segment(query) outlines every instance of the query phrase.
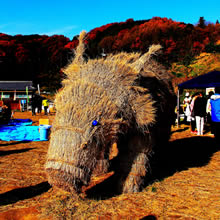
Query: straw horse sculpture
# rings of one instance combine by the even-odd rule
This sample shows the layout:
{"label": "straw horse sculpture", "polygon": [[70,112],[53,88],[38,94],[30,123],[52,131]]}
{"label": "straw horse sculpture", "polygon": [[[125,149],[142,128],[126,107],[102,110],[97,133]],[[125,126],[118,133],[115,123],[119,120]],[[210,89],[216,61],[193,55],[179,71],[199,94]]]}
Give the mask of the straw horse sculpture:
{"label": "straw horse sculpture", "polygon": [[75,52],[75,56],[72,62],[64,70],[67,78],[63,80],[63,89],[56,94],[55,104],[57,111],[52,130],[50,143],[45,167],[48,175],[48,182],[53,185],[74,193],[80,193],[83,187],[89,185],[92,175],[99,175],[114,170],[114,182],[120,192],[127,193],[140,191],[146,176],[149,171],[149,160],[153,152],[168,140],[174,109],[173,99],[174,95],[167,72],[151,58],[162,48],[158,45],[154,45],[150,47],[149,51],[141,56],[139,53],[127,53],[123,52],[115,55],[108,55],[108,57],[85,61],[83,57],[84,51],[84,45],[83,43],[86,33],[82,32],[79,38],[79,44]]}

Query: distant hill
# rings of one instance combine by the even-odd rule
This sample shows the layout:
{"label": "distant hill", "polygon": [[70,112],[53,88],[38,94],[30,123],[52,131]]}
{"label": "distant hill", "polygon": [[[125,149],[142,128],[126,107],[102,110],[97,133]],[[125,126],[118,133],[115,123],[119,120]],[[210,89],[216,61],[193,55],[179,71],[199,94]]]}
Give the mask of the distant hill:
{"label": "distant hill", "polygon": [[173,63],[171,68],[168,70],[172,73],[173,77],[173,84],[175,88],[178,84],[195,77],[205,74],[214,70],[216,70],[220,71],[220,53],[206,53],[204,52],[194,58],[192,62],[192,63],[187,66],[181,65],[183,64]]}
{"label": "distant hill", "polygon": [[[161,44],[163,48],[162,54],[156,59],[160,62],[172,70],[174,77],[180,78],[181,74],[187,74],[181,77],[190,77],[197,74],[197,72],[205,71],[208,67],[204,65],[203,61],[196,66],[193,63],[198,55],[202,52],[203,59],[207,59],[207,54],[213,54],[213,57],[217,57],[220,52],[220,45],[217,43],[220,39],[220,26],[218,22],[215,24],[199,24],[195,25],[178,22],[165,18],[155,17],[148,20],[135,21],[131,18],[124,22],[117,22],[104,25],[96,28],[87,33],[85,42],[86,46],[86,57],[95,58],[100,57],[104,54],[112,53],[116,53],[120,51],[133,52],[139,52],[143,53],[147,51],[150,45],[155,44]],[[24,36],[20,35],[12,36],[0,33],[0,80],[33,80],[35,84],[39,84],[47,90],[54,91],[59,89],[61,80],[64,76],[61,69],[68,64],[74,55],[73,51],[76,47],[78,43],[77,36],[74,36],[72,40],[61,35],[55,35],[50,37],[45,35],[32,35]],[[218,58],[212,58],[213,66],[209,68],[219,67]],[[184,67],[183,71],[176,71],[180,64]],[[191,67],[194,71],[188,71]],[[205,62],[208,64],[211,62]]]}

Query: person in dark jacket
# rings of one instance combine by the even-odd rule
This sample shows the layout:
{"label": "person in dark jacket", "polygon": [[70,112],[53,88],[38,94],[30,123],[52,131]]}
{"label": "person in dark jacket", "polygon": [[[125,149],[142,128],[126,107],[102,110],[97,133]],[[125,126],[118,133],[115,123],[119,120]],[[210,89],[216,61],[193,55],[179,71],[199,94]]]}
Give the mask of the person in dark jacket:
{"label": "person in dark jacket", "polygon": [[220,144],[220,88],[215,88],[215,94],[211,96],[210,100],[211,106],[211,116],[213,128],[214,133],[217,143]]}
{"label": "person in dark jacket", "polygon": [[198,135],[203,135],[204,124],[204,120],[206,115],[206,104],[207,102],[205,98],[204,98],[202,93],[200,92],[198,96],[195,100],[194,105],[194,109],[193,107],[196,122],[197,134]]}
{"label": "person in dark jacket", "polygon": [[33,94],[31,101],[32,111],[32,115],[36,115],[37,99],[37,98],[36,94]]}
{"label": "person in dark jacket", "polygon": [[37,97],[37,110],[38,114],[41,114],[42,110],[42,102],[43,98],[39,95]]}

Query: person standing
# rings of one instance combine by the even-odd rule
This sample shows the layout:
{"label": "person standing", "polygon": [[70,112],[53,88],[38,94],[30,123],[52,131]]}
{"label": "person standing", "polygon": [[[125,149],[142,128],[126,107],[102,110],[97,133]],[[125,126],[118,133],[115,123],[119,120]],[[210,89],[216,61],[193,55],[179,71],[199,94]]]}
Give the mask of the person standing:
{"label": "person standing", "polygon": [[42,103],[44,107],[44,114],[47,115],[47,111],[49,106],[49,103],[47,99],[45,99],[47,98],[43,99]]}
{"label": "person standing", "polygon": [[197,133],[196,130],[196,124],[194,110],[194,103],[197,97],[198,97],[198,93],[196,93],[192,95],[192,100],[190,104],[191,119],[190,125],[191,127],[191,132],[192,134],[196,134]]}
{"label": "person standing", "polygon": [[215,88],[215,94],[211,96],[211,101],[210,99],[211,107],[211,117],[213,128],[214,133],[217,143],[220,144],[220,88],[218,87],[219,88]]}
{"label": "person standing", "polygon": [[185,105],[185,112],[184,110],[185,116],[184,118],[186,122],[190,122],[191,121],[191,117],[190,104],[192,100],[191,96],[190,96],[189,92],[186,92],[185,97],[183,101],[184,107]]}
{"label": "person standing", "polygon": [[37,99],[36,94],[33,94],[31,101],[32,111],[32,116],[35,115],[36,115]]}
{"label": "person standing", "polygon": [[196,122],[197,134],[198,135],[203,135],[204,123],[205,119],[204,121],[206,114],[206,105],[207,101],[206,100],[203,96],[201,92],[199,92],[199,94],[197,98],[195,100],[194,105],[194,109],[193,107]]}
{"label": "person standing", "polygon": [[37,103],[37,110],[38,114],[41,114],[42,108],[42,98],[39,94],[38,96]]}

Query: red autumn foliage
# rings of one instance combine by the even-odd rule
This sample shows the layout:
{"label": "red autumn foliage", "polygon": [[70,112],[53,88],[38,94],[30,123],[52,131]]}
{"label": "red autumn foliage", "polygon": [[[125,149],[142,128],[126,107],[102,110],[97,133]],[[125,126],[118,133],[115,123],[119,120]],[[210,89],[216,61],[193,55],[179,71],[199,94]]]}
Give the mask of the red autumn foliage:
{"label": "red autumn foliage", "polygon": [[18,63],[23,63],[27,60],[29,56],[29,52],[28,49],[24,48],[22,45],[18,45],[18,46],[15,52],[15,55]]}
{"label": "red autumn foliage", "polygon": [[2,57],[6,56],[6,54],[1,48],[0,50],[0,57]]}
{"label": "red autumn foliage", "polygon": [[193,43],[193,51],[195,54],[199,54],[201,50],[202,51],[203,51],[205,47],[205,45],[197,41]]}
{"label": "red autumn foliage", "polygon": [[63,47],[69,49],[73,49],[77,47],[78,43],[78,40],[74,40],[74,41],[68,43]]}
{"label": "red autumn foliage", "polygon": [[165,54],[171,54],[176,48],[176,43],[172,40],[174,39],[169,39],[165,41],[166,51],[165,49]]}
{"label": "red autumn foliage", "polygon": [[[102,52],[109,53],[115,53],[121,51],[133,52],[137,51],[143,53],[147,51],[150,45],[155,44],[161,44],[163,51],[159,58],[160,61],[169,66],[174,62],[181,62],[187,59],[187,63],[190,62],[190,58],[206,50],[207,45],[214,44],[220,39],[220,23],[208,24],[203,27],[195,26],[181,22],[177,22],[167,18],[155,17],[149,20],[134,21],[132,18],[124,22],[115,22],[98,27],[88,32],[85,40],[87,57],[94,58],[101,56]],[[78,41],[76,35],[71,42],[69,38],[62,35],[54,35],[50,37],[45,35],[34,35],[24,36],[20,35],[12,36],[0,32],[0,68],[3,73],[0,80],[34,80],[35,83],[38,83],[56,90],[59,87],[61,79],[60,69],[66,65],[73,56],[73,50],[78,46]]]}

